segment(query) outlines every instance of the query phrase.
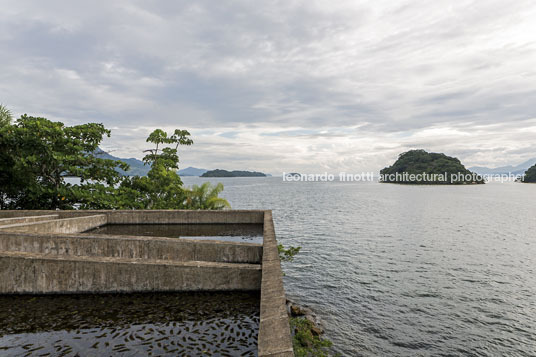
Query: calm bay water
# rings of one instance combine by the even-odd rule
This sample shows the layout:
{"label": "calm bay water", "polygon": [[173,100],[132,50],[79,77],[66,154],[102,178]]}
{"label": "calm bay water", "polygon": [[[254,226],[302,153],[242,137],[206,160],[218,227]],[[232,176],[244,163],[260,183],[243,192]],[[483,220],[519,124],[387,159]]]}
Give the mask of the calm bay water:
{"label": "calm bay water", "polygon": [[[302,250],[294,262],[285,264],[285,287],[289,296],[299,302],[311,306],[321,317],[337,352],[349,356],[399,355],[403,356],[454,355],[481,356],[536,356],[536,185],[512,183],[493,183],[471,186],[407,186],[375,183],[321,182],[283,182],[281,178],[228,178],[210,179],[225,184],[224,197],[228,199],[234,209],[273,209],[277,238],[286,245],[302,246]],[[208,179],[184,177],[185,185],[197,184]]]}

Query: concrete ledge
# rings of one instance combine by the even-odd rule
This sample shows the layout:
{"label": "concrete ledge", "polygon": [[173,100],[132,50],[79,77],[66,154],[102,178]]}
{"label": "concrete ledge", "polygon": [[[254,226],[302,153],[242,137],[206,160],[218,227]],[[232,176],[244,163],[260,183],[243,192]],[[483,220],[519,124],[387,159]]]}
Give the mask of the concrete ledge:
{"label": "concrete ledge", "polygon": [[281,268],[271,211],[265,211],[264,218],[264,232],[263,255],[262,272],[260,314],[260,321],[258,343],[258,353],[259,357],[266,356],[290,357],[294,356],[293,348],[288,317],[286,307],[286,300],[282,277],[283,275]]}
{"label": "concrete ledge", "polygon": [[264,210],[225,210],[221,211],[207,210],[104,210],[74,210],[66,211],[44,210],[32,210],[4,211],[0,210],[0,218],[4,218],[53,214],[58,214],[60,219],[104,214],[108,216],[108,224],[213,224],[223,224],[248,223],[263,224],[264,218]]}
{"label": "concrete ledge", "polygon": [[109,224],[237,224],[235,223],[244,224],[252,223],[263,224],[263,211],[243,211],[239,210],[217,211],[170,210],[141,210],[139,211],[109,211]]}
{"label": "concrete ledge", "polygon": [[55,214],[57,215],[52,215],[30,216],[23,217],[1,218],[0,221],[0,226],[10,225],[14,224],[27,223],[42,221],[55,219],[59,219],[59,215]]}
{"label": "concrete ledge", "polygon": [[0,217],[1,219],[10,218],[14,218],[31,216],[52,215],[60,215],[62,211],[52,210],[0,210]]}
{"label": "concrete ledge", "polygon": [[74,235],[0,232],[0,251],[12,251],[51,254],[70,256],[102,256],[141,259],[173,260],[178,261],[203,261],[237,263],[246,263],[261,264],[263,246],[259,244],[201,240],[139,236],[123,236],[80,234]]}
{"label": "concrete ledge", "polygon": [[[260,289],[261,279],[261,266],[254,264],[234,264],[207,262],[175,262],[160,260],[148,260],[101,257],[70,257],[20,252],[0,252],[0,294],[17,294],[26,293],[33,294],[56,293],[86,293],[164,291],[211,291],[256,290]],[[63,279],[56,279],[59,275]]]}
{"label": "concrete ledge", "polygon": [[51,233],[76,233],[99,227],[107,223],[107,216],[102,214],[98,215],[85,216],[63,219],[58,219],[27,223],[22,223],[0,226],[0,231],[18,232]]}

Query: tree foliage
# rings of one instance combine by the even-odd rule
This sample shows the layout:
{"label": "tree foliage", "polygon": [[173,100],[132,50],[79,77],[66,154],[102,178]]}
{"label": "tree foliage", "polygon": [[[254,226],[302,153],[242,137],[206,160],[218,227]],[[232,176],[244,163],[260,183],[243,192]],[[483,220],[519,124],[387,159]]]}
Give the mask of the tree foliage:
{"label": "tree foliage", "polygon": [[297,357],[327,357],[333,355],[330,350],[333,344],[329,339],[322,338],[313,332],[313,323],[304,318],[293,317],[289,319],[291,333],[293,338],[293,345],[294,355]]}
{"label": "tree foliage", "polygon": [[188,208],[186,204],[187,195],[181,179],[177,172],[179,163],[178,148],[181,145],[192,145],[193,141],[190,137],[190,133],[185,130],[175,130],[173,134],[169,135],[160,129],[156,129],[149,136],[146,141],[153,144],[154,148],[147,150],[143,162],[147,165],[151,166],[147,176],[139,176],[125,177],[121,185],[125,192],[129,193],[133,190],[138,193],[135,197],[131,198],[132,204],[132,208],[161,209],[171,209]]}
{"label": "tree foliage", "polygon": [[535,164],[526,171],[522,181],[528,183],[536,183],[536,164]]}
{"label": "tree foliage", "polygon": [[[59,122],[53,122],[43,118],[24,115],[12,125],[6,125],[0,128],[0,165],[2,174],[0,176],[0,207],[4,209],[70,209],[77,203],[84,204],[88,193],[104,185],[112,187],[120,182],[121,176],[116,172],[116,167],[127,168],[124,163],[99,158],[92,155],[102,140],[104,135],[109,136],[110,132],[101,124],[91,123],[69,127]],[[80,185],[73,185],[66,182],[65,178],[71,176],[80,178]]]}
{"label": "tree foliage", "polygon": [[187,195],[186,204],[190,209],[209,210],[217,210],[226,208],[230,208],[229,202],[222,198],[218,197],[219,193],[223,190],[223,184],[219,183],[213,187],[210,182],[206,182],[201,185],[193,185],[192,188],[187,191]]}
{"label": "tree foliage", "polygon": [[[432,184],[450,184],[479,183],[484,183],[483,179],[477,176],[470,171],[466,169],[459,159],[440,153],[429,153],[424,150],[412,150],[407,152],[400,154],[398,159],[392,166],[382,169],[380,173],[384,179],[383,182],[409,183]],[[388,176],[398,174],[406,173],[409,175],[414,175],[427,174],[430,178],[434,175],[440,175],[447,176],[445,181],[432,180],[415,182],[409,181],[399,181],[390,180]],[[474,177],[470,180],[463,179],[456,181],[451,180],[453,176],[460,175]]]}
{"label": "tree foliage", "polygon": [[[12,125],[10,117],[2,122],[0,129],[0,209],[208,209],[221,209],[229,207],[229,202],[217,196],[223,189],[221,183],[214,187],[207,184],[190,189],[184,188],[180,177],[177,172],[179,163],[178,148],[182,145],[193,145],[189,131],[177,129],[170,135],[159,129],[152,132],[146,140],[155,146],[147,151],[143,160],[145,164],[151,166],[147,176],[122,176],[117,170],[128,170],[129,165],[123,162],[99,157],[98,148],[104,136],[110,136],[110,131],[101,124],[94,123],[72,126],[67,126],[59,122],[53,122],[45,118],[24,115]],[[79,178],[80,184],[68,183],[67,177]]]}
{"label": "tree foliage", "polygon": [[278,244],[278,250],[279,256],[281,261],[286,261],[290,262],[294,260],[295,255],[297,255],[301,249],[301,247],[297,246],[299,247],[290,246],[286,249],[283,244]]}
{"label": "tree foliage", "polygon": [[0,127],[6,126],[10,124],[11,124],[13,118],[11,113],[9,109],[6,107],[0,104]]}

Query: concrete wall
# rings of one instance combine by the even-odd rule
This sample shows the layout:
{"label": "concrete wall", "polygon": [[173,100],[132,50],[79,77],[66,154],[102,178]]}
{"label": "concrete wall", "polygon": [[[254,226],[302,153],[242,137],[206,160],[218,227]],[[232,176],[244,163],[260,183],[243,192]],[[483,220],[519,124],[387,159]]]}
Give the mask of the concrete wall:
{"label": "concrete wall", "polygon": [[235,264],[204,262],[176,262],[153,260],[140,260],[121,258],[95,257],[68,257],[19,252],[0,252],[0,294],[14,294],[27,293],[31,294],[50,293],[86,293],[162,291],[217,291],[240,290],[259,290],[261,281],[261,266],[256,264]]}
{"label": "concrete wall", "polygon": [[31,216],[50,215],[55,214],[59,215],[61,211],[53,210],[0,210],[0,218],[7,218],[20,217]]}
{"label": "concrete wall", "polygon": [[35,233],[76,233],[99,227],[107,223],[107,215],[102,214],[98,215],[86,216],[71,218],[49,220],[27,223],[22,223],[0,226],[0,231]]}
{"label": "concrete wall", "polygon": [[0,226],[15,224],[26,223],[36,222],[41,221],[57,219],[59,218],[59,215],[55,214],[56,215],[48,215],[34,216],[18,217],[4,218],[0,218]]}
{"label": "concrete wall", "polygon": [[139,211],[112,211],[108,213],[110,224],[219,224],[254,223],[263,224],[263,211],[243,211],[239,210],[217,211],[169,210],[141,210]]}
{"label": "concrete wall", "polygon": [[183,239],[155,237],[128,236],[109,236],[85,234],[79,235],[36,234],[0,232],[0,251],[11,251],[53,254],[71,256],[97,256],[118,257],[138,259],[150,259],[184,261],[200,261],[261,264],[262,255],[262,245],[258,244]]}
{"label": "concrete wall", "polygon": [[294,356],[292,341],[286,305],[286,298],[283,283],[283,273],[281,268],[275,233],[271,211],[265,211],[264,218],[264,234],[262,268],[261,295],[260,310],[260,321],[258,343],[258,353],[259,357],[268,356],[273,356],[290,357]]}
{"label": "concrete wall", "polygon": [[26,216],[32,216],[48,214],[58,214],[60,219],[93,215],[106,214],[108,217],[108,223],[113,224],[213,224],[254,223],[263,224],[264,211],[260,210],[231,210],[217,211],[173,210],[75,210],[65,211],[43,210],[30,210],[4,211],[0,210],[0,218],[4,218]]}

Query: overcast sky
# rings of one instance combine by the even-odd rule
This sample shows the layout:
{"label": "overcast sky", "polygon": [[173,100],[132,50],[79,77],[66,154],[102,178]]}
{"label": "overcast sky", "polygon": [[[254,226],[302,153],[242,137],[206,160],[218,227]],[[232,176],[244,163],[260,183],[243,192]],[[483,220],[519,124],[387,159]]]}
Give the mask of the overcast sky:
{"label": "overcast sky", "polygon": [[71,124],[100,121],[113,131],[102,147],[121,157],[142,157],[147,134],[155,128],[190,130],[196,144],[181,150],[181,167],[252,169],[278,174],[283,171],[318,172],[378,170],[393,162],[399,153],[415,147],[460,157],[466,166],[516,164],[536,156],[536,1],[494,1],[310,1],[90,1],[8,1],[0,0],[0,101],[17,116],[26,112]]}

